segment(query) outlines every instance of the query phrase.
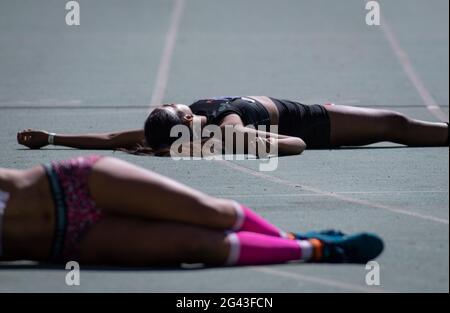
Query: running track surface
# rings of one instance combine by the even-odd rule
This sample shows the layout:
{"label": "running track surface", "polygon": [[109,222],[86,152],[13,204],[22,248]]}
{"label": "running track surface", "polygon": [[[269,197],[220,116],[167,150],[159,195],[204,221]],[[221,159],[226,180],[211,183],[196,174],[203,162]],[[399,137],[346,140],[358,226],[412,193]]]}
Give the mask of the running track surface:
{"label": "running track surface", "polygon": [[[81,0],[81,27],[66,27],[64,1],[35,1],[0,1],[0,167],[25,168],[43,162],[94,153],[62,148],[48,148],[37,151],[25,150],[15,142],[15,133],[22,128],[38,128],[58,132],[109,131],[140,127],[148,111],[148,104],[161,101],[189,103],[199,97],[223,95],[265,95],[296,99],[308,103],[334,102],[344,104],[396,109],[413,117],[429,120],[448,119],[449,85],[448,1],[381,1],[382,27],[366,26],[364,1],[329,1],[211,0],[93,1]],[[81,292],[91,291],[210,292],[348,292],[430,291],[449,292],[449,148],[408,149],[385,143],[361,149],[346,149],[331,151],[306,151],[304,155],[280,158],[277,171],[261,173],[255,160],[217,162],[207,161],[174,161],[169,159],[131,156],[123,153],[100,152],[127,160],[217,196],[233,198],[246,204],[281,227],[290,230],[337,228],[350,232],[363,230],[377,232],[385,239],[386,249],[380,259],[381,287],[366,286],[364,266],[292,264],[260,267],[206,269],[134,269],[82,267],[80,287],[66,287],[63,266],[44,266],[26,262],[0,264],[0,291],[34,291]]]}

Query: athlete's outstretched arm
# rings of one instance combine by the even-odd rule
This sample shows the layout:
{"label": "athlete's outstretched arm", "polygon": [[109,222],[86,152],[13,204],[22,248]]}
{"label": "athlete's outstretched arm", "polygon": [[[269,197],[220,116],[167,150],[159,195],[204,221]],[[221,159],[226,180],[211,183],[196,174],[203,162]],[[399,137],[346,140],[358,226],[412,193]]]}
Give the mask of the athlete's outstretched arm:
{"label": "athlete's outstretched arm", "polygon": [[[63,146],[81,149],[107,149],[128,148],[132,148],[143,144],[145,138],[143,129],[137,129],[135,130],[131,130],[106,133],[74,134],[55,134],[53,141],[53,145]],[[49,132],[41,130],[26,129],[17,133],[17,140],[19,144],[26,146],[32,149],[38,149],[49,145]]]}

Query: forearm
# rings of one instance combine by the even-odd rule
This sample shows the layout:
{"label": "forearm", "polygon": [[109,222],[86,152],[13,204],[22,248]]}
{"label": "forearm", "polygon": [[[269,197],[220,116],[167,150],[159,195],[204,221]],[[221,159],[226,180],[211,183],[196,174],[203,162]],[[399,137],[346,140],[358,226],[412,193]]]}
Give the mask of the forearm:
{"label": "forearm", "polygon": [[[268,132],[256,129],[251,127],[239,126],[235,126],[235,129],[240,132],[245,133],[253,134],[257,136],[271,138],[282,139],[291,138],[290,136],[278,134],[279,133]],[[277,126],[275,125],[270,125],[273,126]]]}
{"label": "forearm", "polygon": [[[231,132],[224,131],[222,139],[225,141],[225,146],[229,151],[233,151],[235,153],[255,153],[260,156],[268,153],[272,155],[276,154],[283,155],[290,155],[301,154],[306,148],[305,142],[300,138],[281,135],[265,132],[255,131],[253,128],[238,126],[233,128],[233,131],[236,136],[231,135]],[[262,152],[263,147],[266,148],[266,152]]]}
{"label": "forearm", "polygon": [[289,138],[278,139],[278,154],[281,155],[295,155],[300,154],[306,149],[306,145],[304,141],[302,139],[295,137],[287,137]]}
{"label": "forearm", "polygon": [[55,134],[54,138],[53,145],[70,147],[80,149],[112,149],[117,148],[112,141],[109,134],[83,134],[77,135],[59,134]]}
{"label": "forearm", "polygon": [[78,134],[74,135],[62,134],[56,134],[54,137],[54,145],[66,146],[81,149],[106,149],[127,148],[136,147],[144,142],[143,130],[131,130],[131,131],[97,134]]}

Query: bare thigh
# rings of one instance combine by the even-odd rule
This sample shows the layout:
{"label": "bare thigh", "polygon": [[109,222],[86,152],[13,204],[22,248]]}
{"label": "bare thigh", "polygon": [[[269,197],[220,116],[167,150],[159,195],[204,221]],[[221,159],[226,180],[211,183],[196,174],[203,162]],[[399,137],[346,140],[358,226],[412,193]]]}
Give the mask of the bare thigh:
{"label": "bare thigh", "polygon": [[373,143],[382,140],[384,133],[384,129],[381,127],[389,111],[366,108],[360,108],[348,106],[325,106],[330,116],[330,125],[331,129],[330,136],[330,141],[333,146],[353,145],[363,145]]}
{"label": "bare thigh", "polygon": [[129,266],[174,265],[186,262],[191,263],[224,264],[229,251],[229,246],[227,242],[225,233],[183,224],[159,222],[153,222],[132,218],[113,216],[107,216],[91,228],[81,242],[81,256],[80,261],[87,264],[105,264]]}
{"label": "bare thigh", "polygon": [[89,182],[89,187],[92,196],[98,207],[110,213],[115,213],[132,217],[138,217],[153,220],[160,220],[185,223],[219,229],[228,229],[235,223],[236,215],[231,201],[215,198],[168,178],[118,159],[106,157],[98,161],[93,167]]}

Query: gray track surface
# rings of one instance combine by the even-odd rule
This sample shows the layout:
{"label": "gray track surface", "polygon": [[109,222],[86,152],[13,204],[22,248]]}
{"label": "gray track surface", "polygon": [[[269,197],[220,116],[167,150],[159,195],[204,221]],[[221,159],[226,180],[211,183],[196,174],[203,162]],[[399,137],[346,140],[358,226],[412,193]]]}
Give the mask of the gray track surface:
{"label": "gray track surface", "polygon": [[[20,291],[86,292],[90,291],[121,292],[291,292],[426,291],[449,292],[449,148],[405,148],[385,143],[362,149],[345,149],[330,151],[308,151],[300,156],[279,158],[279,168],[273,172],[258,172],[258,161],[249,160],[225,162],[199,161],[175,161],[164,158],[131,156],[123,153],[104,152],[173,178],[208,193],[241,201],[284,229],[303,230],[338,228],[348,232],[373,231],[385,238],[386,250],[378,260],[381,268],[381,287],[366,286],[364,266],[293,264],[259,267],[204,269],[158,269],[82,268],[80,287],[65,286],[65,271],[62,267],[45,266],[24,262],[0,265],[0,292]],[[396,109],[413,117],[432,121],[436,119],[426,108],[416,89],[407,77],[380,27],[369,27],[365,23],[364,1],[234,0],[187,0],[182,13],[164,98],[166,102],[190,102],[199,97],[226,95],[252,95],[259,94],[295,99],[308,103],[321,103],[330,100],[336,103]],[[81,27],[65,26],[64,1],[0,0],[0,167],[26,168],[36,164],[94,152],[60,148],[48,148],[37,151],[26,150],[15,142],[16,131],[25,128],[36,128],[59,132],[111,131],[139,127],[143,124],[154,86],[173,7],[172,0],[132,1],[81,0]],[[380,1],[383,15],[427,89],[448,117],[449,90],[448,1],[402,1]]]}

